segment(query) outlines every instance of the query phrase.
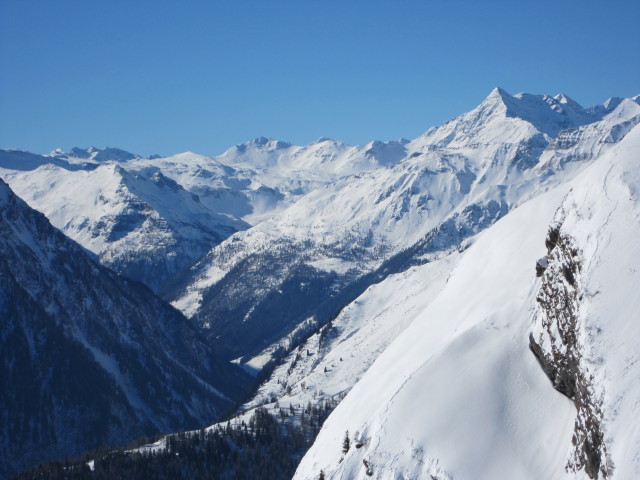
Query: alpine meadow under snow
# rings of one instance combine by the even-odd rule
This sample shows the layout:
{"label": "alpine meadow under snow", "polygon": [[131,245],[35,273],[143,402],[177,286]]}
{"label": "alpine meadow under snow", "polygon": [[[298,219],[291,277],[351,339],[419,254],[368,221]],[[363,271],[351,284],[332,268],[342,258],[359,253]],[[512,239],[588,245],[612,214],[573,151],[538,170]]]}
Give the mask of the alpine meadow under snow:
{"label": "alpine meadow under snow", "polygon": [[[57,150],[46,156],[11,150],[0,150],[1,201],[3,272],[0,293],[3,392],[0,443],[11,456],[1,461],[0,476],[106,443],[124,445],[134,437],[211,426],[203,430],[170,435],[140,448],[100,455],[68,467],[81,478],[93,478],[118,457],[118,475],[137,475],[166,461],[171,475],[252,478],[241,461],[260,462],[264,478],[294,479],[511,479],[640,478],[640,431],[634,412],[640,400],[640,332],[636,318],[640,303],[640,98],[614,98],[585,109],[565,95],[512,95],[497,87],[478,107],[413,139],[351,146],[324,137],[304,147],[262,137],[233,147],[216,158],[189,152],[171,156],[145,158],[114,148]],[[31,471],[39,478],[54,477],[54,465]],[[21,372],[27,372],[38,385],[17,387]],[[75,394],[61,391],[55,380],[63,375]],[[235,453],[222,455],[221,444]],[[55,416],[42,413],[53,405]]]}

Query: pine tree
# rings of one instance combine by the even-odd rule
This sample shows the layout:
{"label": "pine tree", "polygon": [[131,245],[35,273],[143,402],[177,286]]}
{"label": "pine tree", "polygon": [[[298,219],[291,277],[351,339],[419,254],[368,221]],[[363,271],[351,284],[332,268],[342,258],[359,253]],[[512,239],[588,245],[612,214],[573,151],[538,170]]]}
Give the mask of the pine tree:
{"label": "pine tree", "polygon": [[342,446],[342,453],[345,454],[349,451],[350,447],[350,442],[348,430],[346,432],[345,430],[345,435]]}

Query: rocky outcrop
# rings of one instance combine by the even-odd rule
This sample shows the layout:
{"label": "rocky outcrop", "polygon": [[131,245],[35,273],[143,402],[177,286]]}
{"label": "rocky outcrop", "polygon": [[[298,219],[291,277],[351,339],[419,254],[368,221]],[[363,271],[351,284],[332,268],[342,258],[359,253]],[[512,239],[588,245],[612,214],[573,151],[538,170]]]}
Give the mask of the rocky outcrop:
{"label": "rocky outcrop", "polygon": [[[588,339],[581,321],[580,309],[582,297],[581,273],[583,262],[580,250],[570,236],[562,231],[562,226],[560,222],[551,225],[546,239],[547,255],[544,262],[538,261],[537,271],[541,273],[542,278],[537,297],[538,304],[535,319],[534,330],[529,336],[531,350],[555,388],[574,402],[577,412],[572,441],[573,449],[566,466],[567,470],[576,472],[583,470],[592,479],[609,477],[613,468],[604,441],[602,400],[603,392],[598,389],[583,359],[583,354]],[[547,263],[541,271],[541,263]]]}

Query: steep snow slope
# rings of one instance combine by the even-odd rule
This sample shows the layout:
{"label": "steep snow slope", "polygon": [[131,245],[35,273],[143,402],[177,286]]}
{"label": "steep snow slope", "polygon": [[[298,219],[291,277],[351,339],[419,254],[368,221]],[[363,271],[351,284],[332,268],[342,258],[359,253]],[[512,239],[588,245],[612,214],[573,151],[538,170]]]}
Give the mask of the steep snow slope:
{"label": "steep snow slope", "polygon": [[[640,127],[635,127],[623,141],[566,185],[532,200],[487,229],[465,253],[443,290],[375,362],[327,421],[313,447],[304,458],[296,474],[297,479],[317,478],[322,469],[328,478],[458,478],[636,478],[640,473],[640,437],[633,421],[640,394],[636,321],[640,222],[628,220],[640,218],[639,176]],[[547,246],[547,267],[541,279],[535,279],[534,265]],[[346,429],[351,433],[352,447],[346,455],[340,454]],[[532,349],[542,362],[538,364],[527,339],[533,320]]]}
{"label": "steep snow slope", "polygon": [[199,203],[199,199],[158,171],[146,179],[132,174],[115,164],[86,165],[82,168],[66,165],[43,164],[36,169],[23,171],[10,170],[6,156],[0,155],[0,174],[32,207],[44,213],[53,224],[97,256],[101,263],[131,278],[142,281],[158,292],[181,270],[190,266],[203,254],[237,230],[247,228],[245,223],[212,212]]}
{"label": "steep snow slope", "polygon": [[[321,323],[362,292],[372,282],[437,252],[456,248],[462,240],[489,226],[513,207],[564,180],[607,145],[605,139],[619,140],[640,116],[640,106],[631,100],[621,102],[610,112],[603,112],[598,122],[578,128],[574,142],[562,146],[566,160],[558,161],[560,146],[528,120],[513,116],[512,104],[526,103],[523,116],[543,123],[541,130],[554,131],[554,125],[578,124],[564,112],[551,109],[546,101],[533,102],[540,111],[536,116],[526,101],[496,90],[476,109],[408,144],[409,157],[396,165],[344,178],[324,188],[315,190],[278,215],[246,231],[238,233],[214,249],[191,269],[192,281],[172,304],[189,315],[196,315],[199,321],[227,343],[243,346],[235,349],[237,356],[250,355],[287,335],[302,322],[312,317]],[[593,115],[585,113],[580,119],[592,119]],[[388,262],[402,264],[392,268]],[[554,123],[546,119],[554,115]]]}
{"label": "steep snow slope", "polygon": [[575,401],[578,413],[574,428],[573,448],[567,464],[570,471],[585,471],[591,477],[640,478],[640,436],[635,419],[637,406],[640,402],[640,340],[637,317],[640,300],[637,291],[640,279],[640,128],[636,126],[619,145],[572,182],[573,189],[556,213],[547,241],[547,266],[538,295],[538,306],[531,340],[533,349],[556,388]]}
{"label": "steep snow slope", "polygon": [[[322,469],[328,478],[366,479],[371,471],[374,478],[408,479],[413,478],[553,478],[563,471],[564,457],[569,448],[575,410],[567,399],[553,390],[528,348],[527,340],[530,312],[535,302],[534,261],[543,254],[546,229],[566,188],[539,197],[512,212],[481,235],[466,252],[442,291],[379,357],[329,418],[314,445],[302,461],[295,478],[316,479]],[[348,429],[354,445],[341,460],[342,439]]]}
{"label": "steep snow slope", "polygon": [[178,312],[157,298],[144,285],[121,277],[91,260],[80,247],[52,226],[42,214],[32,210],[0,180],[0,340],[0,449],[0,477],[40,461],[79,454],[83,450],[107,444],[125,443],[137,437],[209,423],[229,409],[243,396],[248,380],[241,370],[219,359],[218,354],[203,342],[194,326]]}

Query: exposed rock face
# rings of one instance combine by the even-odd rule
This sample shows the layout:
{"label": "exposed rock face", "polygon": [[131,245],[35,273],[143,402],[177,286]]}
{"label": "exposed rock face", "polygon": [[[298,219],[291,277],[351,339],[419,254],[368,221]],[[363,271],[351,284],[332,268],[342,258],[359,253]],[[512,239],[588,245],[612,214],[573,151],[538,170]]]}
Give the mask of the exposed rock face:
{"label": "exposed rock face", "polygon": [[580,276],[582,267],[581,253],[570,236],[563,233],[561,222],[550,226],[546,241],[548,264],[542,275],[542,282],[537,296],[538,308],[536,313],[534,332],[529,335],[530,347],[556,390],[573,400],[577,413],[572,441],[574,448],[566,466],[567,470],[576,472],[583,469],[590,478],[608,478],[613,468],[604,442],[602,397],[603,393],[597,389],[584,363],[583,356],[585,336],[580,319],[580,304],[583,295]]}

